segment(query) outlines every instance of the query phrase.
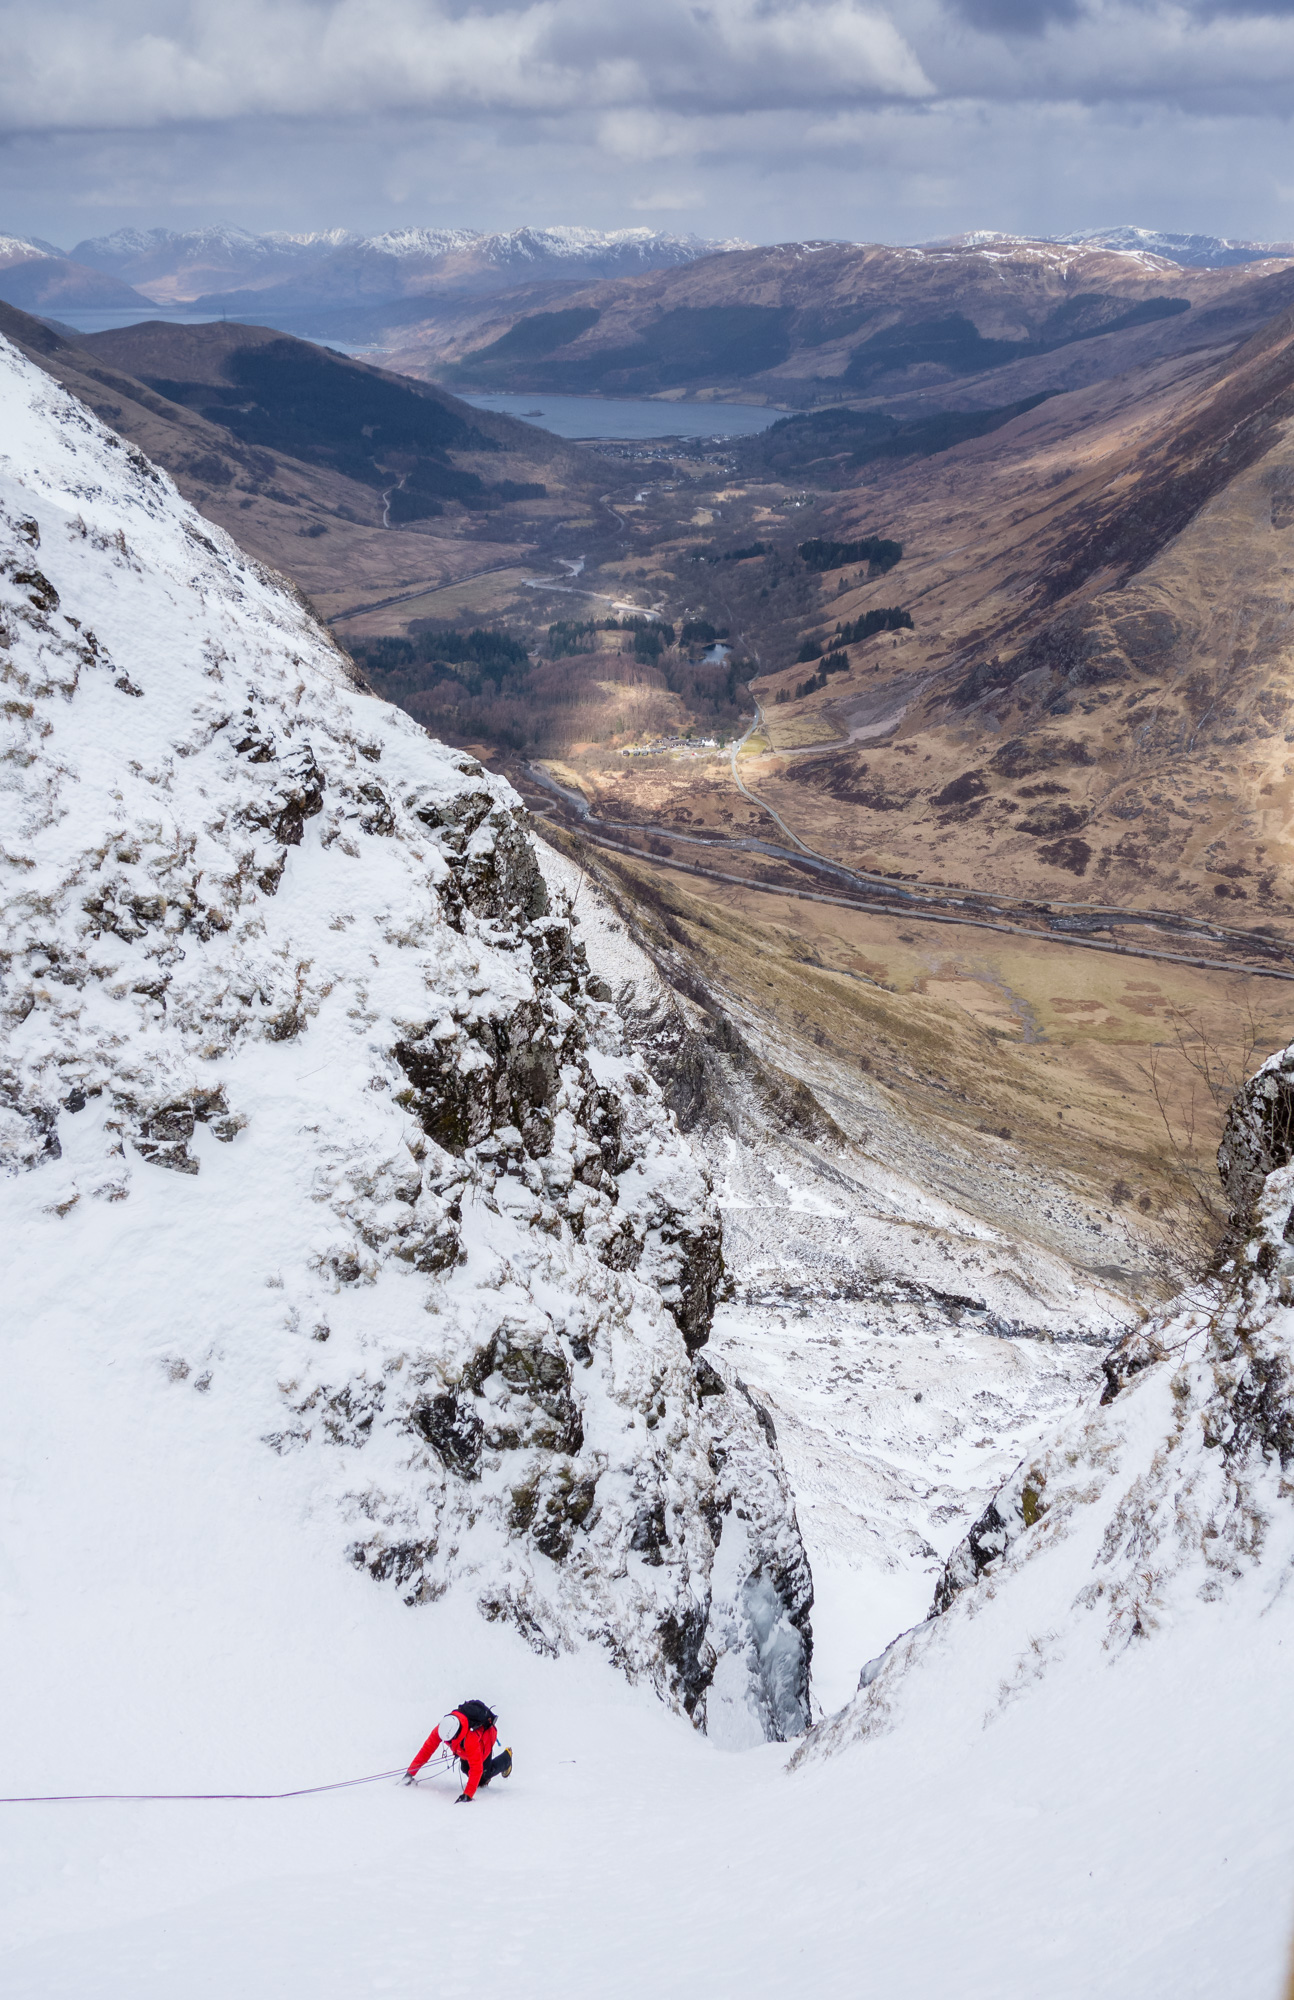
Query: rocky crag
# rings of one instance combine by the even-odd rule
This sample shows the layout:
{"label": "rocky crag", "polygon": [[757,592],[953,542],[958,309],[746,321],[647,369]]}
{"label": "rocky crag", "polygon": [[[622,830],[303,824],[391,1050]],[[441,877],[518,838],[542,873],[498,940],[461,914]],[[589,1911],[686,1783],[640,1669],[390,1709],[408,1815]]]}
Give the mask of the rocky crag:
{"label": "rocky crag", "polygon": [[293,593],[180,500],[169,479],[1,341],[0,651],[5,723],[2,1133],[15,1292],[59,1316],[67,1367],[93,1348],[150,1395],[160,1380],[245,1438],[250,1477],[280,1486],[315,1532],[412,1610],[456,1589],[549,1655],[591,1643],[725,1742],[790,1737],[807,1723],[811,1583],[771,1425],[746,1393],[703,1355],[723,1259],[711,1191],[561,910],[551,908],[515,793],[369,695]]}

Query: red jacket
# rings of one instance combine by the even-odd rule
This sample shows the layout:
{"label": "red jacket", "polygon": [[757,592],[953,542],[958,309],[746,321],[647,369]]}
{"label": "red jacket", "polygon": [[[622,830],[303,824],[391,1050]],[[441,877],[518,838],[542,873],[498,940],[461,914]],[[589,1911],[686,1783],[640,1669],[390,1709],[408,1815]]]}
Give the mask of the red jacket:
{"label": "red jacket", "polygon": [[[461,1725],[459,1734],[446,1746],[454,1757],[467,1761],[468,1773],[464,1791],[469,1800],[473,1798],[480,1782],[485,1761],[492,1755],[497,1739],[497,1732],[493,1724],[484,1730],[473,1729],[459,1711],[453,1711]],[[442,1744],[438,1725],[432,1732],[409,1766],[409,1775],[415,1775]]]}

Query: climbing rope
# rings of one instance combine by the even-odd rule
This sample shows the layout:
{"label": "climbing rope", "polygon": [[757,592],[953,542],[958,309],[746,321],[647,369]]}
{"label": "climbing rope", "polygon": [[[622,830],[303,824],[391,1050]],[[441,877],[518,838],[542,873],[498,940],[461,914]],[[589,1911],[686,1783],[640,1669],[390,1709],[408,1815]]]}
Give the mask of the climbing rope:
{"label": "climbing rope", "polygon": [[0,1804],[32,1803],[139,1802],[177,1801],[248,1801],[283,1800],[364,1785],[403,1775],[403,1766],[396,1769],[350,1780],[274,1793],[164,1794],[115,1794],[39,1795],[0,1797]]}

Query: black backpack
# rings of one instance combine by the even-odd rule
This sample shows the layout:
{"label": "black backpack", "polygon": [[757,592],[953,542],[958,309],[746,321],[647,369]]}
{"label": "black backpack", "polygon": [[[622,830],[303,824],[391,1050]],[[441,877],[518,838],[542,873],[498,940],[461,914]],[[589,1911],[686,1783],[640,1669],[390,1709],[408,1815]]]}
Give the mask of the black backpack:
{"label": "black backpack", "polygon": [[472,1729],[482,1731],[495,1726],[497,1722],[497,1716],[484,1702],[474,1699],[456,1704],[456,1713],[461,1714]]}

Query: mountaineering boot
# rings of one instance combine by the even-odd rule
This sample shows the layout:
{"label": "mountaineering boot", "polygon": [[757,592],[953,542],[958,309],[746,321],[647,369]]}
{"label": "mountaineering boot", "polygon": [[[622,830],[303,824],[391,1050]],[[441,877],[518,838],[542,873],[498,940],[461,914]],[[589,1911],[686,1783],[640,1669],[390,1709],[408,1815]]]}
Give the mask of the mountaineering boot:
{"label": "mountaineering boot", "polygon": [[506,1777],[511,1775],[512,1765],[512,1756],[509,1748],[492,1756],[485,1765],[480,1783],[480,1789],[484,1790],[495,1777]]}

